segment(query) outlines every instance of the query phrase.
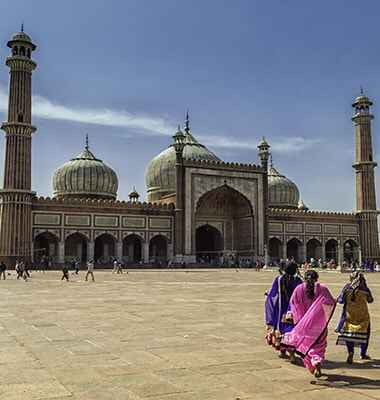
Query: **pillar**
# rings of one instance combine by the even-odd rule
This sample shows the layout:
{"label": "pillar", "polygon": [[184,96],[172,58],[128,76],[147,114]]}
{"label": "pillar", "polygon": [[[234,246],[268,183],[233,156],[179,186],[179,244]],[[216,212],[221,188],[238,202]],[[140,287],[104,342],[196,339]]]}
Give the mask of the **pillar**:
{"label": "pillar", "polygon": [[282,259],[285,260],[287,259],[287,242],[285,238],[284,239],[282,245]]}
{"label": "pillar", "polygon": [[65,243],[64,241],[60,241],[58,244],[58,262],[60,263],[64,263],[65,259]]}
{"label": "pillar", "polygon": [[116,246],[116,256],[119,261],[121,261],[123,257],[123,242],[121,241],[117,241]]}
{"label": "pillar", "polygon": [[150,259],[149,261],[149,241],[145,241],[143,244],[143,259],[144,263],[149,263]]}
{"label": "pillar", "polygon": [[94,260],[94,252],[95,242],[93,240],[89,240],[87,244],[87,260]]}

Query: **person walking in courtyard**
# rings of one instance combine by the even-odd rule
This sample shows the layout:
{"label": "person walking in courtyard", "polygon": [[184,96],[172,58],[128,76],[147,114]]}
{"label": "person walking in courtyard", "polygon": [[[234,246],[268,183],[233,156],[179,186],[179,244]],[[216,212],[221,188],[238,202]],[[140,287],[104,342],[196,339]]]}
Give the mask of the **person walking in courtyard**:
{"label": "person walking in courtyard", "polygon": [[77,260],[76,258],[74,267],[75,269],[75,274],[78,275],[79,273],[80,267],[80,263],[78,258]]}
{"label": "person walking in courtyard", "polygon": [[282,348],[291,352],[295,352],[302,357],[305,367],[317,378],[322,377],[321,367],[324,359],[327,346],[328,325],[335,309],[336,301],[331,294],[327,287],[322,285],[318,281],[319,277],[317,272],[313,270],[308,270],[305,274],[305,282],[297,287],[294,291],[290,300],[290,310],[295,326],[291,332],[285,333],[281,343]]}
{"label": "person walking in courtyard", "polygon": [[370,335],[370,317],[368,307],[368,303],[372,303],[374,300],[370,290],[368,287],[363,273],[357,271],[350,274],[350,282],[345,285],[338,298],[338,303],[343,304],[342,314],[336,330],[339,335],[337,341],[337,345],[346,345],[348,354],[347,361],[348,365],[353,363],[354,351],[355,346],[360,347],[360,355],[363,360],[371,359],[367,352]]}
{"label": "person walking in courtyard", "polygon": [[65,263],[62,268],[62,274],[63,274],[61,278],[61,280],[67,279],[66,280],[68,283],[69,279],[69,269],[67,265],[65,264],[67,263]]}
{"label": "person walking in courtyard", "polygon": [[24,278],[24,266],[22,262],[22,261],[16,260],[15,270],[17,274],[17,281],[20,278]]}
{"label": "person walking in courtyard", "polygon": [[2,261],[0,264],[0,281],[2,276],[4,281],[6,278],[6,271],[7,269],[6,264]]}
{"label": "person walking in courtyard", "polygon": [[89,260],[87,263],[87,271],[85,279],[86,281],[88,280],[88,276],[91,275],[93,283],[95,281],[94,276],[94,262],[93,260]]}
{"label": "person walking in courtyard", "polygon": [[113,262],[113,271],[111,272],[115,273],[118,273],[119,268],[119,264],[117,259],[115,258]]}
{"label": "person walking in courtyard", "polygon": [[121,262],[118,262],[117,269],[117,274],[123,274],[123,266]]}
{"label": "person walking in courtyard", "polygon": [[[289,263],[284,268],[284,273],[274,279],[270,292],[267,295],[265,306],[265,316],[267,328],[266,338],[268,345],[273,346],[276,350],[280,350],[280,357],[285,358],[286,356],[286,350],[280,348],[281,339],[284,334],[291,331],[293,329],[294,325],[288,314],[289,306],[289,302],[296,287],[302,283],[301,278],[297,276],[297,265],[294,263]],[[291,353],[291,357],[293,360],[293,353]]]}

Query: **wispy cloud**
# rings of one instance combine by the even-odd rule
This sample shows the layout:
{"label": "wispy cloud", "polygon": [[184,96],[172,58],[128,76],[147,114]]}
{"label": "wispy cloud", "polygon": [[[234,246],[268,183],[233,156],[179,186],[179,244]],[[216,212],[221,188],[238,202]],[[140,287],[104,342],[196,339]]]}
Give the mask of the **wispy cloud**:
{"label": "wispy cloud", "polygon": [[[79,122],[78,123],[126,128],[130,129],[139,135],[151,136],[158,135],[171,136],[176,126],[165,118],[146,115],[138,115],[122,110],[79,108],[75,108],[58,104],[44,97],[38,95],[33,97],[33,116],[45,119]],[[238,150],[256,150],[259,141],[259,137],[248,140],[243,138],[200,134],[196,136],[204,145],[220,148],[226,148]],[[310,139],[303,137],[294,137],[290,136],[271,142],[273,152],[289,153],[301,151],[311,147],[320,142],[314,139]],[[8,97],[5,88],[0,85],[0,111],[7,112],[7,107]],[[128,136],[131,136],[131,132],[128,132]]]}
{"label": "wispy cloud", "polygon": [[[220,136],[205,135],[207,136],[197,136],[203,144],[220,148],[253,150],[257,150],[257,146],[261,138],[259,137],[248,140],[248,139]],[[301,151],[312,147],[320,142],[320,140],[314,139],[309,139],[304,137],[295,136],[291,137],[285,137],[271,141],[269,137],[267,139],[271,146],[272,151],[280,153],[289,153]]]}

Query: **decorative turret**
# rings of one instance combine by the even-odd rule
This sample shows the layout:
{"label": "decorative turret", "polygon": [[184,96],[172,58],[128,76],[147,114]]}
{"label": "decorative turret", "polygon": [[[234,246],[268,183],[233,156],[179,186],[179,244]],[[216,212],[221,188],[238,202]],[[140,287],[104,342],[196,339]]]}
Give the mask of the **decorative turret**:
{"label": "decorative turret", "polygon": [[258,153],[261,160],[262,167],[266,170],[267,170],[268,166],[268,162],[270,154],[270,146],[267,142],[265,138],[266,137],[263,137],[258,146],[259,153],[258,151]]}
{"label": "decorative turret", "polygon": [[137,203],[139,199],[140,195],[139,194],[136,190],[135,186],[133,186],[133,190],[130,192],[128,196],[130,201],[133,203]]}

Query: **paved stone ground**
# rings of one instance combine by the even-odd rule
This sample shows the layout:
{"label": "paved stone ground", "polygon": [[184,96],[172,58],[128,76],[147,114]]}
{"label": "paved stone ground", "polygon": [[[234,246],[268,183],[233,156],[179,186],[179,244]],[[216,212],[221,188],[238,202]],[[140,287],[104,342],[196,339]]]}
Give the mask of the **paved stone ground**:
{"label": "paved stone ground", "polygon": [[[245,270],[232,270],[172,271],[132,271],[128,274],[114,275],[109,271],[96,271],[96,282],[83,282],[84,273],[70,283],[60,281],[60,272],[34,273],[30,282],[16,281],[14,277],[0,283],[0,400],[56,399],[63,400],[134,399],[170,400],[303,399],[380,399],[380,274],[369,275],[368,280],[375,297],[375,304],[371,306],[373,332],[370,349],[373,361],[348,366],[344,362],[346,356],[344,348],[335,346],[333,328],[338,318],[338,311],[331,325],[328,353],[324,371],[327,375],[318,385],[302,366],[294,366],[278,357],[264,342],[263,307],[265,291],[274,277],[274,273]],[[336,295],[348,276],[324,272],[320,277]]]}

